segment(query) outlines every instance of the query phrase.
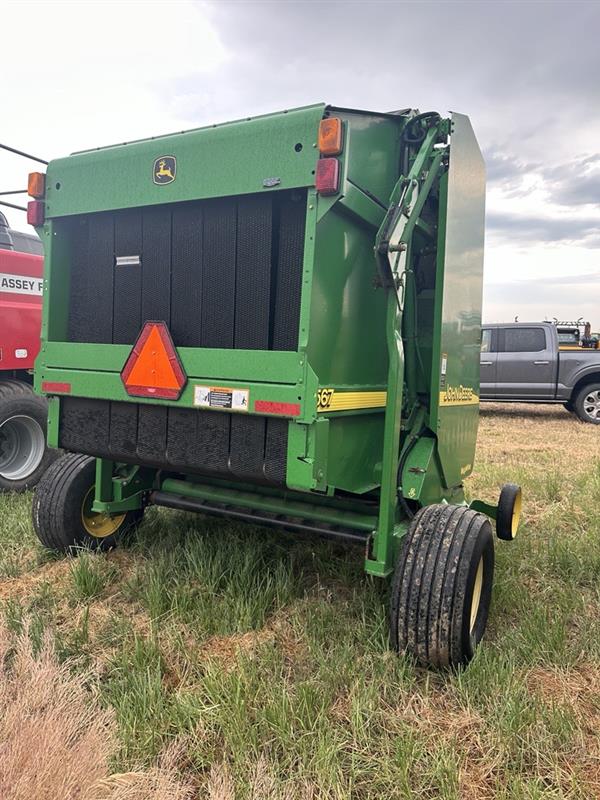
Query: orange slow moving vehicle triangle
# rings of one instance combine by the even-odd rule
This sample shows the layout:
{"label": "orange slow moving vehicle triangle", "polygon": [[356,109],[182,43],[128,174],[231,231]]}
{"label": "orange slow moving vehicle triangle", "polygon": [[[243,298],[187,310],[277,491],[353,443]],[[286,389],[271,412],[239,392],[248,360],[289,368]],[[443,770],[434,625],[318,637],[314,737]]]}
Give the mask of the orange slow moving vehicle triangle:
{"label": "orange slow moving vehicle triangle", "polygon": [[146,322],[128,358],[121,375],[126,390],[130,395],[166,399],[178,399],[186,383],[186,377],[165,322]]}

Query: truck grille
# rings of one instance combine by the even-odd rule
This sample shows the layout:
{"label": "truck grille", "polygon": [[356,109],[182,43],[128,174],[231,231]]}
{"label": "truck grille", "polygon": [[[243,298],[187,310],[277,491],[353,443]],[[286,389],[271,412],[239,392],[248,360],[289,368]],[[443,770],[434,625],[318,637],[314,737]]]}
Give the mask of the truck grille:
{"label": "truck grille", "polygon": [[[145,320],[161,320],[167,322],[176,346],[293,351],[297,349],[306,208],[306,191],[282,191],[271,194],[249,195],[86,215],[70,221],[72,260],[68,331],[69,342],[133,344]],[[135,257],[129,263],[116,265],[117,257]]]}
{"label": "truck grille", "polygon": [[[68,221],[72,258],[68,338],[69,342],[133,344],[146,320],[166,321],[176,346],[184,347],[294,351],[298,345],[306,202],[306,191],[281,191],[271,194],[252,195],[86,215]],[[196,409],[62,397],[59,440],[62,448],[99,457],[160,468],[285,486],[288,426],[285,420]]]}

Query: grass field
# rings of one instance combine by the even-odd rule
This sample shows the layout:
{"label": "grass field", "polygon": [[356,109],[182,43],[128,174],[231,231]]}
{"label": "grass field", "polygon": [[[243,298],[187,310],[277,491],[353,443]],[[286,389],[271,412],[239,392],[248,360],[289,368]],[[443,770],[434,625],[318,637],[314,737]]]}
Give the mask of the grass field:
{"label": "grass field", "polygon": [[[85,747],[69,746],[58,762],[65,771],[94,759],[83,782],[119,772],[98,795],[84,788],[76,797],[245,799],[396,798],[536,800],[540,798],[600,798],[600,429],[581,423],[561,408],[487,405],[483,408],[475,473],[468,482],[469,494],[495,501],[501,482],[516,481],[524,487],[524,520],[515,544],[497,543],[494,599],[488,631],[474,662],[463,674],[430,674],[387,651],[386,587],[363,576],[361,551],[157,509],[150,509],[134,543],[110,554],[57,559],[38,547],[29,520],[30,496],[0,498],[0,600],[7,667],[4,676],[5,709],[38,680],[35,666],[45,659],[55,697],[69,681],[91,738]],[[9,789],[7,766],[0,761],[0,794],[4,800],[62,796]],[[45,722],[52,740],[69,736],[56,708]],[[0,736],[18,735],[19,723],[0,726]],[[47,706],[35,706],[41,720]]]}

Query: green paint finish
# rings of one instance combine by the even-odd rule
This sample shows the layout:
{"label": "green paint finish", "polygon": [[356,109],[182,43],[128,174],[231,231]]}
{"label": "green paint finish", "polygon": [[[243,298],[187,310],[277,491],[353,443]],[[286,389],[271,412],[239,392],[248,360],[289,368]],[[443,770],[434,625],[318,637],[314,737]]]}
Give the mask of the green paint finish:
{"label": "green paint finish", "polygon": [[[306,359],[296,353],[253,350],[243,350],[194,348],[180,347],[178,353],[186,374],[190,377],[199,376],[241,381],[255,379],[258,375],[264,383],[295,383],[304,382],[306,375]],[[91,369],[100,372],[113,372],[120,373],[132,349],[131,345],[74,343],[64,342],[45,342],[42,346],[43,360],[40,366],[84,371]]]}
{"label": "green paint finish", "polygon": [[304,424],[290,421],[288,431],[287,484],[290,489],[327,491],[328,469],[329,420],[319,419],[313,424]]}
{"label": "green paint finish", "polygon": [[310,329],[307,346],[308,359],[318,378],[320,386],[348,385],[352,386],[385,385],[387,372],[387,350],[384,327],[372,321],[385,318],[386,292],[374,286],[376,267],[373,256],[373,230],[361,223],[356,223],[335,206],[318,223],[313,269],[310,314]]}
{"label": "green paint finish", "polygon": [[446,487],[458,486],[473,470],[479,415],[478,405],[484,233],[485,173],[483,160],[468,117],[453,113],[450,155],[444,225],[440,229],[438,298],[435,337],[438,360],[432,376],[432,421],[438,437],[438,450]]}
{"label": "green paint finish", "polygon": [[376,411],[367,411],[363,413],[346,415],[331,414],[329,418],[329,438],[327,479],[334,487],[360,495],[380,487],[382,466],[381,461],[384,420],[384,415],[381,409]]}
{"label": "green paint finish", "polygon": [[48,398],[47,434],[47,442],[49,447],[58,448],[59,446],[59,427],[60,405],[60,399],[54,396]]}
{"label": "green paint finish", "polygon": [[114,462],[104,459],[96,459],[96,482],[95,497],[92,507],[93,512],[102,513],[119,514],[124,512],[143,508],[146,494],[153,486],[156,474],[154,470],[135,466],[122,466],[116,470]]}
{"label": "green paint finish", "polygon": [[203,483],[195,483],[173,479],[165,479],[161,487],[162,491],[172,494],[203,500],[275,514],[282,514],[302,519],[342,526],[366,532],[372,532],[376,517],[316,504],[312,502],[303,502],[282,497],[269,497],[261,496],[255,492],[249,492]]}
{"label": "green paint finish", "polygon": [[[216,197],[310,186],[314,184],[314,170],[318,154],[314,147],[325,105],[319,104],[286,112],[253,118],[81,153],[51,162],[47,170],[46,219],[97,211],[154,205]],[[153,182],[154,161],[164,155],[173,155],[177,159],[176,179],[170,183],[160,186]],[[265,182],[279,181],[274,186],[264,187]]]}
{"label": "green paint finish", "polygon": [[308,421],[316,417],[316,409],[303,410],[299,396],[299,389],[295,386],[257,383],[249,381],[238,382],[228,381],[217,382],[201,377],[189,380],[178,401],[151,399],[130,396],[126,391],[119,374],[91,370],[81,371],[46,368],[38,372],[38,380],[71,384],[70,394],[74,396],[135,403],[187,407],[194,407],[194,389],[195,385],[206,386],[215,385],[235,389],[249,389],[249,414],[255,414],[255,402],[267,401],[300,405],[300,414],[283,414]]}

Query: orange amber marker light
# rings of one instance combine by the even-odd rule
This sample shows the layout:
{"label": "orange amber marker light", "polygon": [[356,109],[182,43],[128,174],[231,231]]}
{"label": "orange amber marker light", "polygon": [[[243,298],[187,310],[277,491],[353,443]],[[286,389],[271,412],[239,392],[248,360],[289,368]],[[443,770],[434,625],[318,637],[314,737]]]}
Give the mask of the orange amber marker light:
{"label": "orange amber marker light", "polygon": [[320,154],[324,156],[332,156],[339,155],[342,150],[342,124],[341,119],[334,117],[322,119],[319,126],[318,143]]}
{"label": "orange amber marker light", "polygon": [[28,175],[28,195],[37,199],[43,198],[45,193],[45,179],[46,177],[44,173],[37,172],[33,172]]}

